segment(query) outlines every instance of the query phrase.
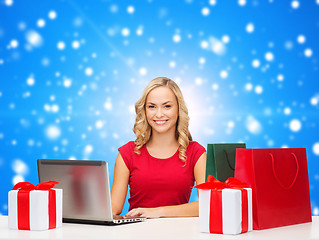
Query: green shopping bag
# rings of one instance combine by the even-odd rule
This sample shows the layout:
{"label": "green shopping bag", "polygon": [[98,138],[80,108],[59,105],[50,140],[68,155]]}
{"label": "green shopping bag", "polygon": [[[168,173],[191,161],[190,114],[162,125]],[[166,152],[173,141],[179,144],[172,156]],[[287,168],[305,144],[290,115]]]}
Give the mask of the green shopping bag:
{"label": "green shopping bag", "polygon": [[230,177],[234,177],[236,148],[246,148],[246,143],[227,143],[223,144],[207,144],[207,151],[206,174],[206,180],[209,174],[213,176],[220,181],[224,182],[226,180]]}

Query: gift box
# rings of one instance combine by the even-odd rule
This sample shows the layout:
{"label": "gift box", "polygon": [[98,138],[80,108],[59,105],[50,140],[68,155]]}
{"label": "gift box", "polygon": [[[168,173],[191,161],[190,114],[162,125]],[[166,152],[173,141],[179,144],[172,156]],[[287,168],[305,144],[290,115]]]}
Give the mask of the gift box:
{"label": "gift box", "polygon": [[44,230],[57,228],[62,226],[62,189],[53,189],[54,185],[59,183],[55,181],[50,181],[42,183],[35,186],[33,184],[26,182],[21,182],[15,185],[13,189],[8,194],[8,227],[12,229],[27,230]]}
{"label": "gift box", "polygon": [[200,232],[205,232],[221,234],[238,234],[250,231],[252,230],[253,223],[252,214],[252,188],[246,188],[246,184],[232,177],[228,178],[224,183],[217,180],[213,176],[209,175],[206,183],[200,184],[195,187],[199,189],[199,210]]}

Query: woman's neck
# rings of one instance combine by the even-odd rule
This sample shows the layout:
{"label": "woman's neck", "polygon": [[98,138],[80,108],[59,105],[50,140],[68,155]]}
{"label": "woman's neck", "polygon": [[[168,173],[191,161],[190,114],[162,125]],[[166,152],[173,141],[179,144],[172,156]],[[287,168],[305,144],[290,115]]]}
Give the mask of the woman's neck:
{"label": "woman's neck", "polygon": [[170,133],[161,134],[154,132],[151,137],[147,144],[148,147],[153,148],[153,147],[158,148],[177,148],[179,145],[178,141],[176,140],[175,133],[174,131],[174,134]]}

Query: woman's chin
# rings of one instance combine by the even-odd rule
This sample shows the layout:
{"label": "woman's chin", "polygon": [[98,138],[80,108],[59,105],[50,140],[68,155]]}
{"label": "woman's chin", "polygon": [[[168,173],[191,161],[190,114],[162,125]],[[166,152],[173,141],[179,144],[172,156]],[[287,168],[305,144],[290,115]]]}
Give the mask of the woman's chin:
{"label": "woman's chin", "polygon": [[157,133],[162,134],[167,133],[171,131],[175,134],[175,131],[176,127],[172,127],[168,125],[165,126],[165,124],[161,126],[152,126],[152,131]]}

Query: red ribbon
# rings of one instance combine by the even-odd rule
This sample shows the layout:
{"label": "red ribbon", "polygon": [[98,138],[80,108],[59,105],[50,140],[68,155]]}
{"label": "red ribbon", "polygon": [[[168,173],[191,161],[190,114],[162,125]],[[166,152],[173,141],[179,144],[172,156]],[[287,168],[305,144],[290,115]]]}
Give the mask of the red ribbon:
{"label": "red ribbon", "polygon": [[195,186],[195,188],[206,190],[211,190],[210,213],[210,233],[223,233],[223,229],[222,222],[223,222],[222,215],[222,190],[226,188],[236,189],[241,191],[242,201],[242,233],[247,232],[248,230],[248,201],[247,190],[243,188],[247,187],[247,184],[238,180],[238,179],[231,177],[227,179],[224,183],[209,175],[206,182]]}
{"label": "red ribbon", "polygon": [[20,182],[15,185],[12,190],[18,190],[17,203],[18,226],[18,229],[23,230],[30,230],[30,197],[29,195],[31,190],[44,190],[49,191],[49,197],[48,201],[49,201],[48,207],[49,221],[49,229],[56,228],[56,195],[55,191],[50,189],[60,182],[54,181],[49,181],[41,183],[35,186],[28,182]]}

